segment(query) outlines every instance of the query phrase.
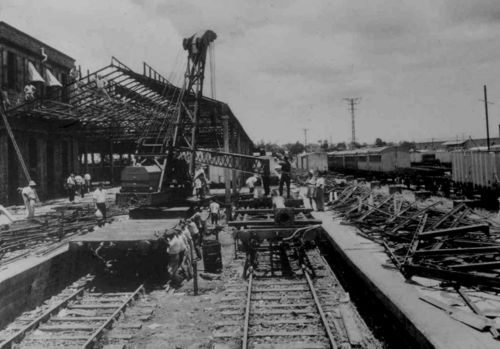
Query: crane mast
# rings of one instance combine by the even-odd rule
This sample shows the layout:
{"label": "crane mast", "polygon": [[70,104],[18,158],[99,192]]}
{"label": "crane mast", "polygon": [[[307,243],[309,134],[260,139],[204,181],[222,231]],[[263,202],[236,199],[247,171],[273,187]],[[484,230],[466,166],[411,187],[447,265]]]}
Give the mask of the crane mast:
{"label": "crane mast", "polygon": [[[183,40],[183,47],[188,53],[187,65],[184,77],[184,82],[181,94],[179,108],[173,138],[170,145],[174,149],[180,146],[183,140],[191,151],[189,170],[192,177],[195,172],[198,127],[200,116],[200,107],[202,96],[207,52],[209,46],[217,37],[214,31],[208,30],[201,34],[197,33],[190,37]],[[164,169],[160,181],[159,190],[161,190],[164,173],[168,164],[165,163]]]}

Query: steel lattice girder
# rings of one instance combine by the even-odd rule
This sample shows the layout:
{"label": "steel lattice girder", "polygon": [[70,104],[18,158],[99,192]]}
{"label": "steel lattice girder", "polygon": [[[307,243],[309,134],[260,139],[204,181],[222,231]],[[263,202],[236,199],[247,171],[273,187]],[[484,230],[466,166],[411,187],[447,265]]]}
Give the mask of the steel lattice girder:
{"label": "steel lattice girder", "polygon": [[[269,160],[241,154],[228,153],[209,150],[205,150],[197,149],[195,161],[199,163],[209,165],[237,170],[244,172],[262,174],[260,175],[269,176]],[[186,157],[190,159],[191,155],[190,150],[184,148],[183,151]]]}
{"label": "steel lattice girder", "polygon": [[[197,163],[236,170],[243,172],[260,174],[265,176],[269,174],[269,161],[270,160],[241,154],[228,153],[212,150],[198,149],[196,152],[196,156],[195,160]],[[189,162],[191,158],[192,150],[184,147],[179,149],[185,160]],[[169,155],[157,153],[155,154],[137,154],[137,156],[148,158],[165,158]]]}

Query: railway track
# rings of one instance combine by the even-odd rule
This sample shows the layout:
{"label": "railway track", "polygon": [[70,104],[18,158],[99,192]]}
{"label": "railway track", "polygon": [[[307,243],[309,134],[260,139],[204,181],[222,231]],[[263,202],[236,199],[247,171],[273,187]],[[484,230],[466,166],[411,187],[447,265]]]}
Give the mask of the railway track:
{"label": "railway track", "polygon": [[266,246],[260,246],[268,253],[259,252],[259,266],[246,281],[232,283],[227,286],[225,295],[221,300],[219,309],[224,320],[215,324],[214,338],[217,343],[235,345],[245,349],[263,349],[267,348],[286,349],[367,348],[381,348],[380,343],[375,339],[349,299],[349,295],[343,289],[327,263],[315,248],[306,252],[304,260],[296,259],[298,251],[293,248],[289,249],[282,245],[270,249]]}
{"label": "railway track", "polygon": [[[142,284],[131,292],[107,292],[103,293],[90,291],[81,283],[66,289],[37,311],[22,315],[0,333],[0,349],[25,348],[29,349],[42,348],[46,349],[53,348],[80,348],[85,349],[94,348],[106,330],[113,326],[118,328],[122,327],[129,330],[138,329],[142,325],[130,321],[115,323],[122,318],[127,308],[131,307],[136,299],[144,295],[145,291]],[[143,308],[138,311],[132,311],[135,319],[145,320],[151,314],[152,310]],[[131,338],[131,334],[122,334],[115,338],[107,338],[106,340],[112,342],[116,340],[126,340]]]}

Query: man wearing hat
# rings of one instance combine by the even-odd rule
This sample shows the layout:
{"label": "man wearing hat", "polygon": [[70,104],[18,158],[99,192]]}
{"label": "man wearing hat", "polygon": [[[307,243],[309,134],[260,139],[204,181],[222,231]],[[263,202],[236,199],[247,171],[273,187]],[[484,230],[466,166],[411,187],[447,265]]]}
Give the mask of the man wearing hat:
{"label": "man wearing hat", "polygon": [[35,189],[36,184],[32,179],[27,187],[22,188],[21,193],[24,203],[26,207],[27,217],[29,219],[34,218],[35,212],[35,204],[38,198]]}

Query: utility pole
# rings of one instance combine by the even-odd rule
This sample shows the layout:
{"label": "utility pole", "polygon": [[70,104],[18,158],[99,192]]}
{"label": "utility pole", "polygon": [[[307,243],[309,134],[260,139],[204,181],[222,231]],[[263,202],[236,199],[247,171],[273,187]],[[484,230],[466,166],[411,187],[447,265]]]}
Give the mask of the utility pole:
{"label": "utility pole", "polygon": [[488,104],[493,104],[492,102],[488,102],[487,97],[487,86],[485,85],[483,86],[484,90],[484,100],[479,100],[483,102],[484,102],[485,108],[486,127],[487,141],[487,148],[489,152],[490,150],[490,146],[489,127],[488,106]]}
{"label": "utility pole", "polygon": [[306,128],[303,129],[304,133],[304,148],[307,153],[307,135],[308,129]]}
{"label": "utility pole", "polygon": [[356,143],[355,130],[355,105],[359,104],[359,103],[361,99],[362,98],[356,97],[352,98],[343,98],[348,102],[350,109],[351,113],[352,133],[352,144],[354,147],[355,141]]}

